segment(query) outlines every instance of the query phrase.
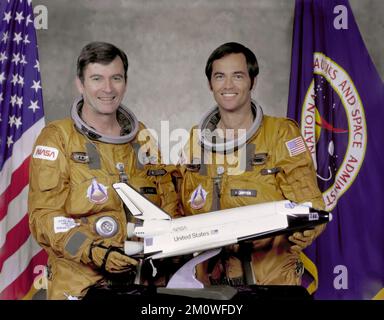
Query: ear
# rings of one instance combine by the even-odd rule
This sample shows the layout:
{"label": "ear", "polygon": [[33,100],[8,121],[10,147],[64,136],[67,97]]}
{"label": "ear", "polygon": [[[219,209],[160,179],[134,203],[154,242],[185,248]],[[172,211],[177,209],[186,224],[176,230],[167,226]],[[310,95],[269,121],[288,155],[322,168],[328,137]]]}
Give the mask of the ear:
{"label": "ear", "polygon": [[257,82],[257,77],[255,77],[254,80],[253,85],[251,89],[251,91],[255,90]]}
{"label": "ear", "polygon": [[83,84],[79,78],[80,77],[76,77],[75,82],[77,88],[80,94],[83,94],[84,90],[84,88]]}

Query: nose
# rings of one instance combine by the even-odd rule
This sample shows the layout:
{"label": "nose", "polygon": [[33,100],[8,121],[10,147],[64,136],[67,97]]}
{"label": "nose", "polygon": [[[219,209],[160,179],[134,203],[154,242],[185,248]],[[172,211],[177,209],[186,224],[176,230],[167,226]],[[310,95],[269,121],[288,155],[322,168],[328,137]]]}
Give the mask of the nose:
{"label": "nose", "polygon": [[111,92],[112,90],[112,84],[111,80],[107,79],[105,81],[103,90],[106,92]]}
{"label": "nose", "polygon": [[224,83],[224,89],[229,89],[233,88],[233,84],[232,77],[226,77]]}

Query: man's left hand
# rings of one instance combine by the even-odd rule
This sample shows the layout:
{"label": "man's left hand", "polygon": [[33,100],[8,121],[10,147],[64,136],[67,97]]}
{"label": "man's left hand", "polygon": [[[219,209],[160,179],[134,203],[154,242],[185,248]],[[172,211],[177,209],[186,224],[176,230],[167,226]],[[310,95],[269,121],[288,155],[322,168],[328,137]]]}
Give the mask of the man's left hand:
{"label": "man's left hand", "polygon": [[306,248],[312,244],[312,243],[315,239],[325,228],[325,224],[323,225],[319,225],[314,228],[315,229],[306,230],[302,232],[295,232],[293,235],[289,236],[288,240],[295,244],[290,247],[291,252],[295,252],[299,253]]}

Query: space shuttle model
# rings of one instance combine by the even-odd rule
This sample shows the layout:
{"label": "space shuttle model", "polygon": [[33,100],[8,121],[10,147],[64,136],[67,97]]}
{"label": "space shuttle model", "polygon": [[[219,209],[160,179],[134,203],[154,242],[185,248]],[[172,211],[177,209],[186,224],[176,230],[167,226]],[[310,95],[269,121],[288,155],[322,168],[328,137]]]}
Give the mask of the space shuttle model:
{"label": "space shuttle model", "polygon": [[276,201],[222,210],[190,216],[172,219],[168,214],[148,200],[133,188],[125,183],[115,183],[113,187],[132,214],[136,218],[137,223],[128,223],[128,237],[134,236],[143,238],[143,242],[131,241],[125,241],[125,254],[132,256],[142,253],[148,259],[157,259],[206,251],[238,243],[242,241],[269,237],[298,230],[305,230],[330,221],[333,217],[329,212],[312,208],[310,203],[297,204],[288,200]]}

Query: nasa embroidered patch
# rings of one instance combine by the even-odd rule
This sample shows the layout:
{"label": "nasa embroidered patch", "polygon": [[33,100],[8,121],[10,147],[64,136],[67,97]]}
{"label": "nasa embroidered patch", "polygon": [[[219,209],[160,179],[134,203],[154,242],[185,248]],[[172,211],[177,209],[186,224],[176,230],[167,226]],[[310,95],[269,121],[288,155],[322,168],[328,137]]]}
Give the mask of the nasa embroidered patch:
{"label": "nasa embroidered patch", "polygon": [[105,203],[108,199],[107,187],[106,187],[102,184],[97,182],[96,178],[95,177],[92,181],[91,185],[88,187],[87,192],[87,197],[89,201],[96,204],[100,204]]}
{"label": "nasa embroidered patch", "polygon": [[33,154],[33,158],[47,160],[51,161],[55,161],[57,158],[59,153],[58,149],[51,147],[38,145],[38,146],[35,147],[35,150]]}
{"label": "nasa embroidered patch", "polygon": [[189,202],[190,202],[191,209],[192,208],[196,210],[200,209],[205,205],[208,193],[203,189],[201,184],[197,185],[199,186],[192,192]]}

